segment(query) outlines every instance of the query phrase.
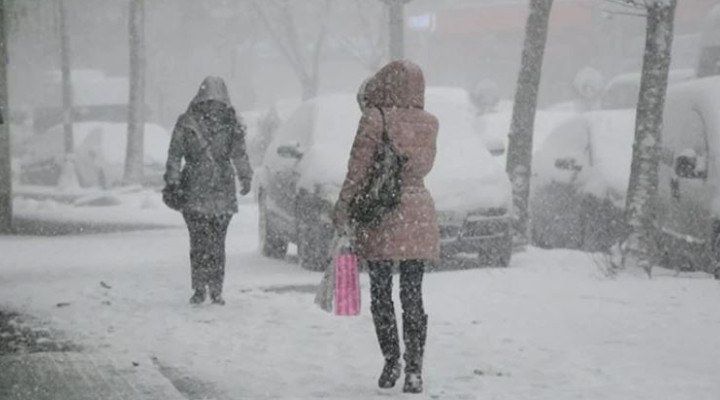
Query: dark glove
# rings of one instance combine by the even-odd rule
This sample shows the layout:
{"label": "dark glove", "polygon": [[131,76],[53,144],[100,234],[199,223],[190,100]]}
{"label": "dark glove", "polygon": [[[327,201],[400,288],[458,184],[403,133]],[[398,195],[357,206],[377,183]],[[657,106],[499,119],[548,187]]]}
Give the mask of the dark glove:
{"label": "dark glove", "polygon": [[177,211],[181,211],[185,205],[187,201],[187,194],[181,189],[179,185],[174,183],[172,184],[167,184],[162,191],[162,198],[164,203],[170,208]]}
{"label": "dark glove", "polygon": [[252,184],[252,180],[251,178],[241,179],[241,187],[240,194],[243,196],[247,195],[251,190]]}

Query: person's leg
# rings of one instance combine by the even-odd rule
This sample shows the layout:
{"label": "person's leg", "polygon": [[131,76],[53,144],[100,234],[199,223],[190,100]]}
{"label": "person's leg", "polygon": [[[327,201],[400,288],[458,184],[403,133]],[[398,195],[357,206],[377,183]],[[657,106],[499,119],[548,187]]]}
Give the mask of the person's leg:
{"label": "person's leg", "polygon": [[400,294],[403,311],[403,336],[405,344],[405,353],[404,357],[406,364],[405,368],[406,378],[404,392],[417,393],[422,392],[422,369],[427,330],[427,316],[424,309],[422,294],[422,284],[425,266],[424,261],[412,260],[400,262]]}
{"label": "person's leg", "polygon": [[201,303],[205,298],[208,282],[208,278],[209,256],[207,250],[208,246],[207,239],[209,235],[209,226],[206,218],[200,214],[186,213],[182,213],[189,231],[190,242],[191,280],[192,289],[195,290],[195,294],[191,300],[192,303]]}
{"label": "person's leg", "polygon": [[371,310],[379,344],[385,360],[385,366],[379,380],[379,387],[384,388],[392,388],[400,375],[400,366],[399,361],[400,355],[399,338],[394,306],[392,298],[392,262],[371,262],[368,266],[371,285]]}
{"label": "person's leg", "polygon": [[220,304],[224,304],[222,293],[224,281],[226,256],[225,253],[225,246],[228,226],[232,216],[230,215],[213,216],[212,227],[212,268],[210,272],[209,279],[210,294],[213,302]]}

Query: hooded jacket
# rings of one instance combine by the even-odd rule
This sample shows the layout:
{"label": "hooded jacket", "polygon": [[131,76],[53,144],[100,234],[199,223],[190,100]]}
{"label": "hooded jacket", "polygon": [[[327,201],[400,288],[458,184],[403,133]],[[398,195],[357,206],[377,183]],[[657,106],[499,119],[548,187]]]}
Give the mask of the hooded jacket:
{"label": "hooded jacket", "polygon": [[165,182],[169,185],[180,185],[187,195],[187,202],[182,211],[211,215],[231,214],[237,212],[236,177],[249,189],[253,173],[246,150],[245,137],[245,127],[236,115],[231,103],[225,83],[221,78],[208,77],[203,82],[186,112],[179,117],[172,135],[166,166]]}
{"label": "hooded jacket", "polygon": [[386,116],[389,138],[400,153],[407,155],[409,159],[402,173],[403,185],[400,205],[374,227],[356,227],[356,249],[358,256],[367,261],[438,260],[440,255],[439,232],[434,202],[424,183],[425,176],[431,171],[435,159],[438,122],[434,116],[424,111],[425,82],[421,69],[415,64],[405,61],[395,61],[385,66],[367,82],[365,89],[367,106],[362,116],[352,149],[346,177],[336,207],[336,215],[346,216],[346,208],[362,188],[374,159],[378,145],[381,141],[383,127],[382,116],[378,108],[382,108]]}

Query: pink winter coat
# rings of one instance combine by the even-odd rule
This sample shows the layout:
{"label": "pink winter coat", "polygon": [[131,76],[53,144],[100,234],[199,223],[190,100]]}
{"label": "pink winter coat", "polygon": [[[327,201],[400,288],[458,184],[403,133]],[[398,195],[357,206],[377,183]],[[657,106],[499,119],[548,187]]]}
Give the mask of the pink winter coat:
{"label": "pink winter coat", "polygon": [[377,147],[381,140],[383,125],[379,107],[385,112],[390,139],[400,153],[410,156],[404,169],[401,204],[375,227],[356,230],[356,250],[359,257],[367,261],[400,260],[420,260],[433,261],[439,259],[440,252],[438,223],[433,198],[425,187],[424,178],[431,171],[435,159],[438,122],[436,118],[423,110],[425,86],[423,74],[418,65],[405,61],[396,61],[387,65],[368,81],[366,88],[367,107],[361,119],[352,149],[346,177],[335,211],[336,221],[341,224],[347,224],[347,206],[361,188],[372,164]]}

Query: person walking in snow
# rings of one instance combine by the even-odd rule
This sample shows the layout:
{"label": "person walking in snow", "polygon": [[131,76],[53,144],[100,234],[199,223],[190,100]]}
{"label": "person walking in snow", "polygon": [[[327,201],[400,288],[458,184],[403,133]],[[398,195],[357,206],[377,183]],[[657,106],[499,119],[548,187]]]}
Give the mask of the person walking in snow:
{"label": "person walking in snow", "polygon": [[180,116],[172,135],[164,179],[167,185],[164,192],[182,193],[182,201],[177,207],[182,213],[189,231],[190,242],[191,282],[194,293],[190,300],[191,304],[199,304],[205,301],[208,291],[212,302],[221,305],[225,304],[222,294],[225,264],[225,244],[227,229],[233,214],[237,212],[236,176],[241,184],[240,192],[243,196],[249,193],[253,173],[246,150],[245,137],[245,127],[232,106],[225,83],[220,77],[208,77],[202,83],[197,94],[191,102],[187,111]]}
{"label": "person walking in snow", "polygon": [[[428,318],[423,307],[422,286],[424,270],[428,264],[440,258],[439,231],[433,198],[424,185],[424,178],[432,169],[436,153],[436,140],[439,126],[436,117],[424,110],[425,85],[422,70],[416,65],[407,61],[395,61],[387,65],[368,81],[358,97],[363,113],[352,149],[347,174],[333,216],[335,225],[340,232],[354,230],[357,256],[367,263],[371,284],[371,310],[378,340],[385,362],[378,384],[382,388],[393,388],[401,373],[399,337],[392,295],[393,268],[398,266],[400,274],[400,297],[402,305],[403,336],[405,344],[405,381],[403,392],[418,393],[423,391],[422,370]],[[362,189],[382,138],[383,126],[387,126],[388,137],[398,151],[408,157],[401,174],[402,187],[400,204],[375,225],[364,226],[351,220],[349,206]]]}

